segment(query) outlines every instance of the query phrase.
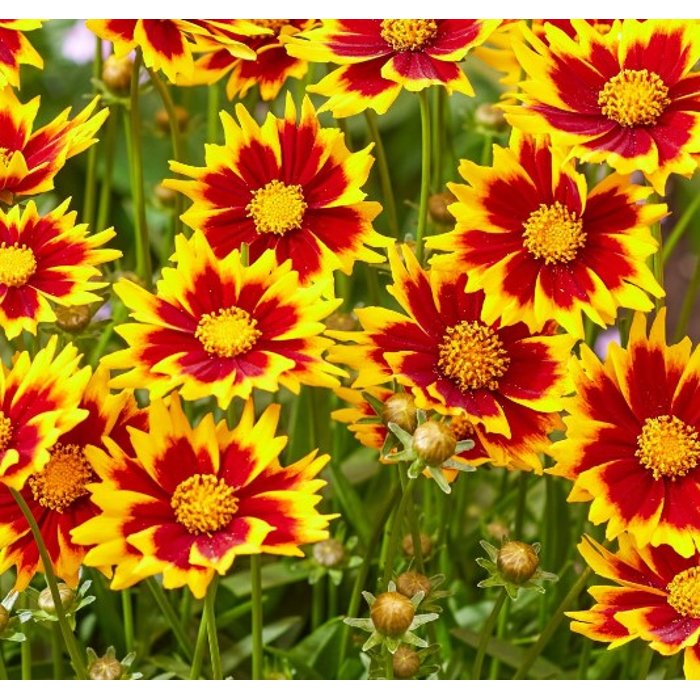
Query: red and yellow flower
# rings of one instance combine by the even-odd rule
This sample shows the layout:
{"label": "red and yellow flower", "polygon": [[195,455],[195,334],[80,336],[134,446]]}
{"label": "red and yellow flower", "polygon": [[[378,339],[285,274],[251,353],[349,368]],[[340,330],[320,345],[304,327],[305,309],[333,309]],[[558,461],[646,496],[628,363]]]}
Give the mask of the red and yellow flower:
{"label": "red and yellow flower", "polygon": [[220,258],[246,243],[249,248],[250,259],[256,261],[267,249],[274,249],[278,263],[290,260],[302,283],[340,269],[347,274],[351,272],[355,261],[380,262],[385,258],[365,246],[382,246],[388,240],[374,231],[371,223],[381,210],[379,203],[363,201],[366,196],[362,189],[374,160],[369,154],[371,146],[355,153],[349,152],[340,129],[322,128],[310,100],[305,97],[299,125],[292,97],[288,94],[284,119],[277,119],[270,113],[261,128],[240,103],[235,107],[240,126],[228,114],[222,113],[226,145],[207,145],[205,168],[171,162],[172,170],[194,179],[190,181],[172,179],[164,181],[166,185],[187,195],[194,203],[181,219],[188,225],[203,232]]}
{"label": "red and yellow flower", "polygon": [[359,370],[353,387],[372,387],[395,379],[414,395],[418,407],[463,417],[484,429],[479,436],[494,459],[502,464],[518,458],[539,470],[537,453],[547,449],[547,435],[560,423],[556,412],[561,406],[561,397],[567,386],[566,365],[573,340],[565,335],[553,335],[551,326],[539,335],[532,335],[524,324],[505,325],[483,322],[484,294],[465,292],[466,274],[455,275],[434,269],[426,274],[409,248],[403,247],[404,264],[394,248],[388,249],[394,284],[388,288],[408,315],[377,307],[355,310],[365,331],[348,333],[334,332],[333,336],[356,343],[334,348],[331,359]]}
{"label": "red and yellow flower", "polygon": [[586,536],[579,546],[579,551],[593,571],[617,584],[596,586],[589,589],[596,602],[591,610],[566,613],[576,621],[571,624],[572,630],[596,641],[610,642],[610,649],[634,639],[643,639],[653,649],[663,655],[671,655],[684,651],[684,676],[690,680],[700,680],[700,553],[695,551],[685,558],[668,546],[651,547],[647,546],[637,547],[629,536],[622,535],[619,540],[619,551],[614,554]]}
{"label": "red and yellow flower", "polygon": [[570,368],[577,395],[565,402],[567,437],[552,448],[558,464],[549,471],[574,481],[569,501],[591,503],[589,518],[596,524],[607,522],[606,538],[613,539],[628,530],[639,546],[668,544],[683,556],[691,556],[700,546],[700,416],[697,410],[697,396],[700,389],[700,350],[692,352],[689,338],[668,346],[665,335],[665,310],[660,310],[647,337],[645,315],[635,314],[626,350],[610,344],[605,362],[601,362],[587,346],[581,346],[581,359]]}
{"label": "red and yellow flower", "polygon": [[[88,383],[78,407],[85,415],[85,419],[63,435],[49,449],[50,459],[43,468],[29,477],[21,491],[39,527],[56,575],[72,587],[78,587],[79,573],[87,548],[73,543],[69,534],[71,530],[99,513],[98,509],[90,500],[86,486],[94,480],[94,473],[85,453],[87,445],[102,447],[103,438],[109,438],[125,452],[133,455],[127,430],[132,427],[146,428],[146,411],[139,410],[133,397],[129,392],[111,396],[107,384],[109,376],[105,367],[97,370]],[[26,520],[7,487],[0,485],[0,573],[16,566],[17,576],[14,588],[23,591],[37,571],[43,571],[37,547]]]}
{"label": "red and yellow flower", "polygon": [[472,49],[484,42],[492,31],[500,24],[500,20],[412,19],[372,19],[323,20],[323,24],[293,38],[286,48],[291,55],[313,62],[329,62],[342,65],[307,90],[329,97],[323,108],[332,110],[334,117],[347,117],[371,108],[380,114],[386,112],[403,88],[416,93],[432,85],[442,85],[451,93],[455,91],[468,95],[474,95],[472,87],[459,64]]}
{"label": "red and yellow flower", "polygon": [[93,292],[106,284],[93,280],[101,274],[95,266],[121,257],[120,251],[100,248],[115,235],[112,228],[89,237],[86,224],[76,225],[76,212],[66,212],[71,200],[66,200],[62,205],[41,217],[34,202],[30,201],[23,210],[18,205],[7,212],[0,210],[0,325],[9,339],[14,338],[24,330],[36,335],[38,323],[50,323],[57,319],[50,302],[64,306],[88,304],[102,299]]}
{"label": "red and yellow flower", "polygon": [[544,138],[533,138],[514,132],[509,148],[494,147],[494,167],[484,167],[462,160],[459,172],[469,184],[449,184],[458,201],[449,208],[457,220],[454,231],[426,239],[428,247],[451,252],[434,258],[431,263],[469,272],[468,291],[485,290],[484,318],[489,322],[500,316],[504,324],[522,321],[532,330],[538,330],[553,318],[572,335],[583,338],[583,313],[602,327],[614,323],[619,306],[648,312],[654,306],[648,295],[664,296],[664,290],[658,284],[644,261],[659,248],[648,227],[667,213],[665,204],[642,204],[652,189],[632,184],[626,176],[608,175],[589,192],[584,175]]}
{"label": "red and yellow flower", "polygon": [[44,468],[51,458],[50,451],[62,433],[70,430],[86,417],[86,412],[78,407],[81,395],[89,378],[89,369],[79,370],[79,357],[76,349],[71,343],[57,354],[57,336],[52,336],[44,348],[31,359],[28,352],[22,352],[14,357],[11,369],[0,365],[0,485],[21,489],[27,479]]}
{"label": "red and yellow flower", "polygon": [[88,486],[101,513],[72,532],[75,542],[94,546],[85,558],[87,566],[115,567],[112,589],[126,588],[151,575],[162,573],[165,589],[188,585],[195,596],[202,598],[215,573],[225,574],[239,555],[262,553],[302,557],[300,546],[326,539],[329,518],[315,510],[321,498],[316,492],[326,483],[316,477],[329,458],[310,454],[284,469],[277,460],[287,438],[275,436],[280,407],[274,404],[268,407],[256,423],[252,399],[247,402],[239,423],[231,431],[224,420],[215,426],[212,415],[208,413],[196,427],[191,427],[175,394],[168,406],[156,399],[149,408],[149,431],[130,430],[134,458],[109,439],[105,441],[108,452],[89,446],[85,452],[101,481]]}
{"label": "red and yellow flower", "polygon": [[66,110],[45,126],[33,132],[33,126],[41,99],[37,97],[23,105],[9,86],[0,91],[0,202],[11,203],[14,197],[41,193],[53,189],[53,178],[65,164],[66,160],[84,151],[96,141],[95,134],[108,116],[108,110],[104,109],[93,115],[99,98],[96,98],[73,119],[67,119],[70,110]]}
{"label": "red and yellow flower", "polygon": [[546,41],[542,41],[529,30],[523,29],[529,45],[517,43],[514,48],[528,79],[521,83],[523,105],[505,107],[510,124],[530,133],[550,133],[555,143],[570,146],[572,155],[586,161],[605,162],[624,175],[640,169],[657,191],[663,194],[668,174],[676,173],[689,177],[697,167],[693,154],[700,152],[700,73],[692,71],[700,56],[700,29],[695,21],[675,20],[649,20],[644,23],[631,19],[615,22],[608,32],[602,33],[584,20],[571,20],[577,34],[575,39],[551,24],[545,26]]}
{"label": "red and yellow flower", "polygon": [[176,268],[165,268],[155,295],[128,280],[121,280],[113,286],[137,322],[118,326],[116,330],[129,346],[104,358],[105,364],[113,369],[129,369],[112,380],[112,385],[119,388],[147,388],[152,396],[159,397],[178,387],[183,398],[191,400],[214,396],[222,408],[226,409],[234,397],[248,397],[254,387],[273,392],[281,385],[297,393],[301,385],[332,386],[338,383],[333,375],[342,372],[323,360],[321,355],[333,342],[319,336],[326,329],[321,320],[335,309],[340,302],[322,300],[323,287],[319,284],[302,287],[289,262],[278,266],[272,251],[268,251],[248,267],[243,265],[238,250],[221,259],[217,258],[202,234],[197,231],[189,241],[180,235],[176,241]]}
{"label": "red and yellow flower", "polygon": [[5,20],[0,20],[0,88],[8,84],[16,87],[20,86],[20,65],[31,65],[38,68],[43,68],[43,61],[41,57],[24,35],[24,32],[35,30],[41,28],[42,20]]}

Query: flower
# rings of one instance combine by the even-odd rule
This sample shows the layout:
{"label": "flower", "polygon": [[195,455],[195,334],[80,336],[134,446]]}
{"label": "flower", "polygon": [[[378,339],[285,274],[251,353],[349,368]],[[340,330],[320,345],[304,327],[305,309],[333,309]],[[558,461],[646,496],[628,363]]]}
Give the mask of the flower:
{"label": "flower", "polygon": [[587,346],[581,346],[581,360],[572,364],[571,370],[576,396],[565,401],[566,439],[554,445],[553,454],[557,463],[549,472],[574,481],[568,501],[591,502],[589,518],[596,524],[607,522],[606,538],[611,540],[628,530],[639,546],[668,544],[683,556],[690,556],[700,545],[700,468],[700,417],[697,412],[697,394],[700,383],[700,353],[697,349],[691,354],[691,342],[687,337],[677,344],[667,345],[665,334],[665,312],[663,308],[658,314],[647,337],[645,315],[636,314],[632,324],[627,349],[611,344],[605,361],[601,362]]}
{"label": "flower", "polygon": [[74,542],[94,546],[84,559],[88,566],[115,566],[112,589],[126,588],[149,576],[162,572],[165,589],[187,585],[196,597],[202,598],[215,573],[226,574],[237,555],[262,553],[302,557],[300,546],[326,539],[329,516],[321,515],[315,508],[321,497],[315,494],[326,482],[316,477],[329,458],[312,453],[286,468],[281,467],[277,458],[287,442],[285,437],[274,437],[281,407],[273,403],[255,422],[253,400],[246,403],[239,423],[231,431],[223,420],[216,425],[210,412],[193,428],[182,410],[178,395],[173,395],[168,406],[159,398],[150,403],[148,432],[132,429],[130,435],[135,458],[128,455],[113,440],[105,440],[106,451],[90,446],[85,452],[101,481],[87,486],[102,513],[73,531]]}
{"label": "flower", "polygon": [[659,248],[648,227],[667,213],[665,204],[642,204],[652,189],[632,184],[626,176],[608,175],[589,192],[584,176],[543,138],[536,139],[514,132],[509,148],[494,147],[494,167],[481,167],[469,161],[461,161],[460,173],[470,184],[449,184],[459,202],[450,207],[457,220],[454,231],[426,239],[427,247],[451,252],[432,258],[431,264],[469,273],[467,291],[485,290],[484,319],[491,322],[500,316],[503,323],[525,322],[532,331],[538,331],[552,318],[575,337],[584,337],[583,313],[601,326],[614,323],[618,306],[649,312],[654,306],[647,293],[660,297],[665,295],[644,261]]}
{"label": "flower", "polygon": [[301,383],[316,386],[334,386],[338,380],[329,375],[343,373],[322,359],[322,354],[333,342],[318,336],[326,328],[320,320],[337,307],[339,300],[322,301],[320,284],[301,288],[289,262],[278,266],[272,251],[268,251],[249,267],[243,266],[238,250],[219,260],[202,234],[196,231],[190,240],[181,235],[176,238],[176,267],[164,269],[155,295],[125,278],[113,286],[137,322],[118,326],[116,330],[129,346],[104,358],[104,364],[113,369],[129,369],[112,380],[112,386],[119,388],[148,388],[151,396],[162,396],[179,386],[182,397],[190,401],[214,395],[222,409],[226,409],[234,397],[248,397],[255,386],[274,393],[280,384],[297,393]]}
{"label": "flower", "polygon": [[623,175],[640,169],[659,193],[663,193],[668,175],[676,172],[689,178],[696,168],[694,154],[700,151],[700,104],[697,87],[699,73],[692,71],[700,54],[700,39],[695,21],[673,20],[649,20],[643,23],[630,19],[616,22],[605,34],[583,20],[571,20],[577,35],[575,40],[551,24],[545,26],[546,43],[524,28],[527,44],[514,44],[514,50],[529,79],[521,83],[523,105],[505,107],[509,123],[528,132],[551,134],[555,144],[571,146],[571,155],[590,162],[606,162]]}
{"label": "flower", "polygon": [[41,193],[53,189],[53,179],[68,159],[82,152],[95,142],[95,134],[108,116],[108,110],[104,109],[93,115],[99,98],[95,98],[73,119],[68,119],[69,109],[63,112],[47,125],[33,132],[33,126],[41,99],[37,97],[25,104],[21,103],[10,86],[0,90],[0,190],[0,201],[11,204],[14,197]]}
{"label": "flower", "polygon": [[700,681],[700,554],[696,551],[684,558],[666,544],[658,547],[635,546],[633,538],[622,534],[618,540],[619,550],[615,555],[586,535],[578,548],[588,565],[598,574],[613,581],[618,585],[592,586],[589,591],[597,603],[589,610],[566,613],[572,618],[571,629],[593,640],[609,642],[611,649],[638,637],[648,643],[651,648],[663,655],[671,655],[684,651],[684,672],[687,679]]}
{"label": "flower", "polygon": [[221,114],[225,136],[225,146],[206,145],[206,167],[195,167],[173,162],[170,167],[176,172],[191,177],[193,181],[170,179],[163,183],[193,199],[193,204],[181,219],[193,228],[201,229],[220,258],[246,243],[249,247],[251,260],[256,260],[265,250],[274,249],[279,264],[290,258],[303,283],[338,269],[349,275],[356,260],[379,263],[385,258],[364,246],[382,246],[389,240],[373,231],[372,222],[382,209],[377,202],[364,202],[365,194],[361,189],[367,179],[373,160],[369,153],[371,146],[352,154],[345,144],[343,133],[337,128],[322,128],[310,100],[304,98],[299,125],[293,100],[288,93],[284,119],[277,119],[270,113],[261,128],[241,104],[235,105],[239,126],[226,112]]}
{"label": "flower", "polygon": [[98,248],[116,235],[112,228],[89,237],[86,224],[76,225],[76,212],[66,212],[71,200],[67,200],[54,210],[42,216],[38,212],[35,203],[31,201],[22,209],[17,205],[7,212],[0,210],[0,323],[8,339],[16,337],[24,330],[36,335],[38,324],[54,322],[57,318],[50,302],[64,306],[88,304],[102,299],[93,291],[102,287],[106,284],[93,280],[101,274],[95,266],[116,259],[122,255],[118,250]]}
{"label": "flower", "polygon": [[0,88],[8,84],[16,87],[20,86],[20,65],[31,65],[40,69],[43,68],[43,60],[24,35],[24,32],[35,30],[41,28],[42,20],[0,20]]}
{"label": "flower", "polygon": [[388,250],[394,283],[388,289],[408,315],[377,307],[356,309],[364,332],[332,333],[335,338],[353,341],[354,345],[336,346],[328,358],[360,370],[353,387],[371,387],[395,379],[413,393],[417,407],[464,418],[483,429],[479,436],[486,450],[500,462],[509,462],[514,458],[536,470],[541,470],[538,454],[547,450],[549,433],[560,424],[557,415],[567,383],[565,370],[573,340],[565,335],[552,335],[552,326],[539,335],[531,335],[523,323],[506,326],[497,321],[490,324],[482,320],[483,292],[465,293],[467,275],[446,273],[435,269],[424,272],[410,249],[403,246],[405,265],[394,247]]}
{"label": "flower", "polygon": [[[77,587],[79,582],[79,570],[88,548],[73,543],[69,534],[72,529],[97,514],[99,509],[90,501],[87,485],[94,480],[94,473],[84,451],[87,445],[102,446],[104,437],[111,439],[126,452],[131,451],[127,430],[133,427],[145,427],[146,411],[139,410],[131,393],[125,391],[118,395],[111,395],[108,388],[109,372],[102,366],[91,377],[80,400],[79,409],[86,417],[73,428],[62,435],[49,449],[49,460],[42,469],[28,478],[21,492],[41,530],[55,573],[72,587]],[[8,489],[0,484],[0,573],[15,565],[17,572],[15,589],[23,591],[37,571],[43,571],[38,550],[25,518]]]}
{"label": "flower", "polygon": [[329,98],[322,109],[330,109],[337,118],[351,116],[370,108],[381,114],[387,111],[403,88],[415,93],[432,85],[443,85],[451,93],[455,91],[468,95],[474,95],[472,87],[459,65],[471,49],[484,42],[491,32],[500,24],[500,20],[414,19],[372,19],[323,20],[322,26],[312,29],[292,38],[287,46],[288,54],[314,62],[332,62],[342,65],[307,90]]}
{"label": "flower", "polygon": [[80,397],[89,378],[89,369],[78,370],[79,359],[76,347],[69,343],[57,354],[57,336],[52,336],[43,348],[32,359],[27,351],[15,355],[10,369],[0,365],[0,484],[16,489],[21,489],[27,479],[44,468],[50,459],[50,450],[61,434],[71,429],[86,417],[85,411],[78,407]]}

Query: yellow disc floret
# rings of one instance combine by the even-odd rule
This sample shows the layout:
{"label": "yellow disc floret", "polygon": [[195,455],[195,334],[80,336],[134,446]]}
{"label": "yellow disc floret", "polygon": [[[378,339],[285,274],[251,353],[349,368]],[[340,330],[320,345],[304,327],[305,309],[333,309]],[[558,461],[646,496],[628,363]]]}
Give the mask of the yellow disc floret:
{"label": "yellow disc floret", "polygon": [[274,179],[263,187],[252,192],[253,196],[250,202],[246,207],[247,216],[252,218],[256,229],[259,234],[266,234],[270,233],[281,235],[301,227],[307,206],[304,197],[302,187],[298,185],[288,185],[276,179]]}
{"label": "yellow disc floret", "polygon": [[438,29],[435,20],[431,19],[384,19],[381,23],[381,37],[396,51],[415,51],[430,43],[435,38]]}
{"label": "yellow disc floret", "polygon": [[663,415],[655,418],[647,418],[637,439],[638,447],[635,453],[643,466],[653,472],[654,479],[665,477],[674,480],[685,475],[697,466],[700,459],[700,439],[696,430],[675,416]]}
{"label": "yellow disc floret", "polygon": [[571,212],[560,201],[553,204],[542,204],[538,209],[531,213],[525,225],[523,235],[525,248],[537,259],[543,259],[546,264],[568,263],[574,259],[586,241],[586,234],[583,230],[581,220],[575,212]]}
{"label": "yellow disc floret", "polygon": [[696,566],[685,570],[676,575],[667,586],[668,596],[667,601],[675,610],[685,617],[700,618],[700,566]]}
{"label": "yellow disc floret", "polygon": [[231,521],[238,509],[238,500],[234,495],[234,488],[228,484],[223,479],[211,474],[195,474],[179,484],[175,490],[171,499],[171,504],[177,521],[185,527],[190,533],[195,535],[212,534],[226,527]]}
{"label": "yellow disc floret", "polygon": [[497,389],[498,379],[504,375],[510,366],[510,359],[502,342],[495,331],[478,321],[463,321],[447,329],[439,348],[438,370],[446,377],[455,381],[463,391],[482,389]]}
{"label": "yellow disc floret", "polygon": [[194,336],[200,341],[205,351],[211,354],[228,358],[235,357],[252,349],[258,339],[262,334],[256,327],[258,322],[251,317],[249,313],[239,307],[234,306],[203,315],[200,319]]}
{"label": "yellow disc floret", "polygon": [[0,246],[0,284],[13,287],[18,287],[24,285],[36,271],[37,265],[36,259],[31,249],[24,245],[13,244],[8,246],[4,241]]}
{"label": "yellow disc floret", "polygon": [[669,90],[659,75],[646,69],[638,70],[624,69],[605,83],[598,96],[598,103],[603,115],[624,127],[632,127],[655,124],[671,102],[668,96]]}
{"label": "yellow disc floret", "polygon": [[0,410],[0,451],[5,450],[9,445],[12,439],[13,431],[11,420],[6,416],[2,410]]}
{"label": "yellow disc floret", "polygon": [[86,486],[92,479],[93,472],[84,454],[83,448],[74,444],[57,444],[52,448],[49,462],[42,471],[31,476],[28,482],[34,498],[41,506],[61,513],[79,498],[88,494]]}

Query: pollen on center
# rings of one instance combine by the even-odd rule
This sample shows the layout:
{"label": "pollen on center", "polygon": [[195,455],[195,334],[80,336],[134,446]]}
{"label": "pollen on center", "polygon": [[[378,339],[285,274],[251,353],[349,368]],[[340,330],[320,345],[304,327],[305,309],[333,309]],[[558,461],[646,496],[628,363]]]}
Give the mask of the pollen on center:
{"label": "pollen on center", "polygon": [[41,506],[61,513],[79,498],[88,494],[86,486],[92,480],[93,472],[84,454],[83,448],[74,444],[57,444],[52,448],[49,462],[42,471],[29,477],[28,483],[34,498]]}
{"label": "pollen on center", "polygon": [[535,258],[544,260],[545,264],[558,264],[572,262],[585,243],[586,237],[581,220],[575,212],[571,212],[566,206],[559,202],[551,204],[541,204],[539,208],[531,213],[524,227],[523,240],[525,247]]}
{"label": "pollen on center", "polygon": [[223,479],[211,474],[195,474],[179,484],[175,490],[171,499],[171,504],[177,521],[187,529],[192,535],[210,535],[224,528],[230,523],[238,509],[238,499],[234,495],[234,488],[228,484]]}
{"label": "pollen on center", "polygon": [[256,327],[258,322],[251,317],[248,312],[236,306],[232,306],[218,311],[202,315],[194,335],[201,343],[205,351],[211,354],[228,358],[235,357],[251,350],[262,334]]}
{"label": "pollen on center", "polygon": [[12,439],[13,432],[12,423],[2,410],[0,410],[0,451],[5,450],[9,445]]}
{"label": "pollen on center", "polygon": [[663,415],[653,418],[647,418],[637,439],[638,447],[635,453],[644,467],[652,472],[655,480],[664,477],[674,480],[685,475],[697,466],[700,459],[700,437],[694,428],[675,416]]}
{"label": "pollen on center", "polygon": [[430,43],[437,34],[437,23],[432,19],[384,19],[381,23],[381,37],[396,51],[415,51]]}
{"label": "pollen on center", "polygon": [[26,284],[31,277],[36,272],[37,266],[37,262],[32,250],[25,245],[20,245],[16,244],[8,245],[4,242],[0,244],[0,284],[12,287],[18,287]]}
{"label": "pollen on center", "polygon": [[276,179],[274,179],[263,187],[252,192],[253,197],[246,207],[247,216],[252,218],[257,232],[261,234],[271,234],[282,235],[301,227],[305,212],[308,206],[304,198],[302,187],[298,185],[288,185]]}
{"label": "pollen on center", "polygon": [[655,124],[672,101],[668,98],[669,89],[659,75],[646,69],[638,70],[624,69],[607,81],[598,96],[598,104],[601,108],[602,114],[624,127],[649,126]]}

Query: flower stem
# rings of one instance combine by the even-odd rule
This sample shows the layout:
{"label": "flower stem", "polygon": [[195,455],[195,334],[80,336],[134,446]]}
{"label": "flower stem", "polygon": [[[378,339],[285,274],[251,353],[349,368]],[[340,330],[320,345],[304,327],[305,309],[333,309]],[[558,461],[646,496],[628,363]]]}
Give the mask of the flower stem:
{"label": "flower stem", "polygon": [[485,622],[480,634],[476,657],[474,663],[472,674],[472,680],[479,680],[481,676],[486,650],[501,609],[506,599],[507,594],[504,588],[502,588],[491,612]]}
{"label": "flower stem", "polygon": [[216,621],[215,602],[218,579],[215,575],[208,587],[204,603],[204,612],[207,622],[207,629],[213,680],[223,680],[223,676]]}
{"label": "flower stem", "polygon": [[528,481],[529,473],[524,471],[519,473],[518,488],[518,502],[517,500],[514,528],[514,538],[519,539],[522,537],[526,508]]}
{"label": "flower stem", "polygon": [[125,646],[127,654],[128,653],[134,650],[134,630],[133,607],[130,591],[127,588],[121,591]]}
{"label": "flower stem", "polygon": [[375,112],[371,109],[366,109],[365,114],[366,120],[371,137],[375,144],[375,151],[380,182],[391,235],[399,237],[399,224],[395,200],[388,163]]}
{"label": "flower stem", "polygon": [[691,317],[700,284],[700,255],[698,255],[696,261],[694,272],[684,298],[675,332],[675,337],[676,341],[680,341],[687,331],[687,327]]}
{"label": "flower stem", "polygon": [[661,255],[663,263],[667,262],[690,222],[700,206],[700,187],[694,198],[684,210],[682,215],[678,219],[668,236],[664,245]]}
{"label": "flower stem", "polygon": [[385,670],[386,680],[394,680],[393,667],[393,657],[391,653],[386,649],[384,650],[385,656]]}
{"label": "flower stem", "polygon": [[638,679],[641,680],[646,680],[649,674],[653,658],[654,653],[651,647],[646,647],[640,655],[641,657],[639,666]]}
{"label": "flower stem", "polygon": [[322,576],[318,580],[313,583],[312,591],[311,629],[314,630],[318,628],[322,623],[324,606],[326,577]]}
{"label": "flower stem", "polygon": [[418,218],[416,236],[416,256],[421,264],[423,260],[424,238],[427,226],[428,200],[430,180],[431,160],[431,123],[429,98],[426,90],[422,90],[419,94],[420,102],[422,145],[421,172],[421,182]]}
{"label": "flower stem", "polygon": [[219,119],[218,115],[219,109],[219,87],[218,83],[214,83],[208,87],[207,116],[207,143],[217,143],[218,139],[218,135]]}
{"label": "flower stem", "polygon": [[207,618],[203,611],[200,622],[189,678],[189,680],[197,680],[200,678],[204,655],[205,646],[207,639]]}
{"label": "flower stem", "polygon": [[420,532],[416,510],[414,501],[411,499],[408,504],[408,517],[411,539],[413,544],[415,565],[420,573],[424,573],[424,566]]}
{"label": "flower stem", "polygon": [[25,639],[21,642],[20,649],[20,655],[21,677],[22,680],[32,680],[32,661],[31,638],[31,634],[28,629],[25,635]]}
{"label": "flower stem", "polygon": [[[661,226],[660,222],[657,222],[652,225],[652,234],[658,244],[657,252],[654,254],[653,261],[654,274],[659,286],[664,287],[664,272],[663,249],[663,239],[661,231]],[[665,296],[655,298],[655,306],[657,310],[665,306]]]}
{"label": "flower stem", "polygon": [[397,504],[389,538],[389,542],[381,585],[381,591],[386,589],[391,578],[395,558],[401,537],[404,514],[408,504],[412,497],[413,490],[417,479],[409,479],[408,483],[404,489],[401,499]]}
{"label": "flower stem", "polygon": [[65,646],[78,679],[83,680],[88,679],[85,663],[67,619],[65,609],[59,593],[57,581],[53,568],[52,563],[40,530],[32,512],[21,493],[11,488],[10,490],[14,498],[28,523],[38,549],[46,580],[51,594],[63,640]]}
{"label": "flower stem", "polygon": [[193,653],[192,646],[181,626],[175,611],[166,596],[163,590],[154,578],[147,578],[146,583],[155,601],[168,622],[179,646],[185,654],[187,659],[192,659]]}
{"label": "flower stem", "polygon": [[104,173],[101,186],[95,231],[102,231],[107,225],[110,211],[112,192],[112,182],[115,148],[120,106],[115,104],[111,109],[107,122],[104,140]]}
{"label": "flower stem", "polygon": [[250,563],[251,581],[252,609],[251,614],[252,624],[252,680],[260,680],[262,676],[263,648],[263,635],[262,582],[260,554],[251,555]]}
{"label": "flower stem", "polygon": [[52,671],[54,680],[63,680],[63,661],[62,650],[63,644],[59,628],[53,625],[52,630],[51,644],[52,660]]}
{"label": "flower stem", "polygon": [[[83,223],[87,223],[90,231],[94,231],[94,224],[97,183],[98,144],[93,144],[89,151],[88,156],[85,189],[83,213],[82,219]],[[93,79],[100,79],[102,72],[102,40],[96,36],[95,53],[93,64]]]}

